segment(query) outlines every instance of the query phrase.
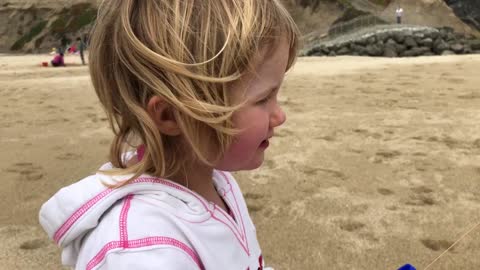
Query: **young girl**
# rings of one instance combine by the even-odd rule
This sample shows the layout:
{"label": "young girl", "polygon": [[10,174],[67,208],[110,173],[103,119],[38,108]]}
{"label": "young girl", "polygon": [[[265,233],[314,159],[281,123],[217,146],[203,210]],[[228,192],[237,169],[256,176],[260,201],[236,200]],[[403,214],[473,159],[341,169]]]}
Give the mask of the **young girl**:
{"label": "young girl", "polygon": [[49,235],[62,247],[62,263],[78,269],[248,269],[252,270],[263,269],[264,265],[255,230],[239,187],[229,172],[259,168],[275,129],[287,119],[277,103],[277,95],[285,73],[294,63],[298,42],[298,35],[295,23],[277,0],[105,0],[100,8],[90,45],[90,70],[95,90],[108,115],[115,135],[110,152],[110,163],[103,165],[97,173],[61,190],[41,207],[40,222]]}

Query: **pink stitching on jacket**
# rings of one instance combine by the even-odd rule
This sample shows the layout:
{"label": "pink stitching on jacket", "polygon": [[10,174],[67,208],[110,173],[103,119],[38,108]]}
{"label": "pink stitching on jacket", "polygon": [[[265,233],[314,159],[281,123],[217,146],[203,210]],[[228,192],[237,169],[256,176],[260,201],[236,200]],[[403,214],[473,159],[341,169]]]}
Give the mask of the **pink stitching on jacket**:
{"label": "pink stitching on jacket", "polygon": [[[239,213],[241,224],[242,222],[243,233],[245,242],[247,246],[247,249],[249,249],[248,244],[248,242],[246,238],[245,223],[244,225],[242,214],[241,216],[239,207],[235,194],[235,192],[232,192],[232,193],[236,207],[238,213]],[[225,179],[230,186],[231,186],[231,184],[227,176],[224,172],[220,171],[220,175],[221,173]]]}
{"label": "pink stitching on jacket", "polygon": [[[77,209],[62,225],[55,233],[53,239],[58,244],[60,240],[75,223],[78,219],[84,215],[87,211],[110,193],[116,189],[108,188],[103,191],[90,200],[86,203]],[[186,189],[181,188],[175,184],[162,179],[150,177],[143,178],[139,178],[131,182],[130,184],[141,183],[158,183],[166,185],[175,189],[190,193],[193,195],[196,195]],[[203,202],[201,203],[208,209]]]}
{"label": "pink stitching on jacket", "polygon": [[185,244],[176,239],[171,238],[167,237],[149,237],[135,240],[130,240],[123,244],[122,241],[113,241],[108,243],[89,261],[87,265],[86,270],[91,270],[104,261],[109,251],[122,248],[125,249],[132,249],[152,246],[161,245],[168,245],[176,247],[180,249],[189,255],[200,269],[204,270],[204,267],[200,260],[198,255],[195,251]]}
{"label": "pink stitching on jacket", "polygon": [[97,203],[106,196],[114,190],[110,189],[106,189],[83,205],[72,214],[66,221],[55,233],[53,238],[54,240],[57,244],[64,235],[79,218],[85,214],[91,207]]}
{"label": "pink stitching on jacket", "polygon": [[[248,243],[245,238],[246,247],[240,238],[244,238],[236,226],[230,226],[222,220],[221,220],[214,215],[214,211],[210,210],[207,205],[205,199],[196,195],[195,193],[177,184],[168,181],[163,179],[151,177],[141,177],[136,179],[128,184],[130,185],[138,183],[156,183],[163,184],[170,187],[181,191],[186,192],[192,195],[200,201],[205,208],[211,215],[215,219],[226,225],[232,232],[248,255],[250,255],[249,250]],[[60,240],[79,218],[84,215],[87,211],[110,193],[116,189],[108,188],[100,193],[96,196],[83,205],[72,214],[60,228],[55,232],[54,237],[54,241],[58,244]],[[228,178],[224,175],[228,183],[230,184]],[[243,225],[243,220],[240,214],[240,217]],[[238,235],[234,232],[236,228]],[[217,211],[223,214],[218,208]],[[243,226],[244,233],[245,233],[245,227]]]}
{"label": "pink stitching on jacket", "polygon": [[[237,227],[233,226],[234,228],[231,227],[231,226],[224,222],[212,213],[212,218],[226,225],[232,232],[237,239],[241,246],[247,254],[249,256],[250,256],[249,247],[248,249],[248,243],[246,243],[247,245],[246,245],[243,243],[247,241],[242,241],[242,237],[239,231],[238,234],[234,232],[236,231],[233,229]],[[223,214],[223,210],[222,210],[216,206],[215,207],[216,211]],[[238,232],[238,229],[237,230]]]}
{"label": "pink stitching on jacket", "polygon": [[[119,223],[120,241],[126,245],[128,241],[128,235],[127,224],[128,212],[130,208],[131,201],[133,197],[133,195],[129,195],[125,198],[124,203],[120,214]],[[122,247],[127,247],[123,245],[122,245]]]}

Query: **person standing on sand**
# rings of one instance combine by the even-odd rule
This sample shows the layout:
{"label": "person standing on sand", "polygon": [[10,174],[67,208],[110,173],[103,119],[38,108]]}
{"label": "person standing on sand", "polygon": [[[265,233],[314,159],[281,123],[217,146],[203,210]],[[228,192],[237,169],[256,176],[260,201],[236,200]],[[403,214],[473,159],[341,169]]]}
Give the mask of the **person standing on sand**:
{"label": "person standing on sand", "polygon": [[240,188],[231,172],[256,169],[262,165],[265,153],[276,129],[287,120],[277,98],[285,73],[294,65],[301,36],[292,18],[279,0],[151,0],[145,1],[118,0],[102,2],[89,46],[90,73],[94,89],[108,116],[115,135],[111,145],[109,162],[100,167],[97,173],[59,191],[40,208],[40,223],[51,238],[62,247],[62,263],[77,269],[97,270],[152,269],[186,270],[201,269],[215,270],[236,269],[266,270],[256,231]]}
{"label": "person standing on sand", "polygon": [[397,24],[401,24],[402,22],[403,10],[403,8],[399,7],[398,6],[395,12],[396,16]]}
{"label": "person standing on sand", "polygon": [[64,35],[62,35],[60,42],[60,46],[58,52],[59,53],[63,53],[63,54],[67,51],[68,47],[68,43],[70,42],[68,38]]}
{"label": "person standing on sand", "polygon": [[79,36],[77,39],[77,46],[80,56],[83,65],[85,65],[86,64],[84,56],[84,52],[86,48],[86,44],[85,43]]}

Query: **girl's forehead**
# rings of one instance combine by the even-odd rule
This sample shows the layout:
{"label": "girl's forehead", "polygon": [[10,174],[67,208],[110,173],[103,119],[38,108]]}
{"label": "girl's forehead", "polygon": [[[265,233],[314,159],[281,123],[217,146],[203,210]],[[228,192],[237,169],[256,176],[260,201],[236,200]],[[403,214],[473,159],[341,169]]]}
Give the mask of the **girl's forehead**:
{"label": "girl's forehead", "polygon": [[233,84],[234,92],[234,96],[242,95],[243,96],[247,95],[248,96],[261,94],[262,92],[271,90],[271,89],[280,85],[283,80],[287,67],[289,56],[289,45],[286,41],[275,46],[269,47],[259,51],[259,56],[254,59],[253,70],[249,71],[241,77],[238,81]]}

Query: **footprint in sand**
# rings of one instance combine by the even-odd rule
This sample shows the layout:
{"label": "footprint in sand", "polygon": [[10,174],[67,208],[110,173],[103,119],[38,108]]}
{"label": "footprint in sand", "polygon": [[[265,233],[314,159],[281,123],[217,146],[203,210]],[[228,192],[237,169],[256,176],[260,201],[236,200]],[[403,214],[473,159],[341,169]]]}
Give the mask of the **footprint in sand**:
{"label": "footprint in sand", "polygon": [[64,153],[56,157],[56,159],[61,160],[77,160],[81,158],[83,156],[80,154],[72,153],[66,152],[68,153]]}
{"label": "footprint in sand", "polygon": [[320,174],[318,173],[324,173],[329,175],[335,178],[338,178],[342,180],[347,180],[348,178],[343,172],[336,170],[323,168],[317,167],[312,167],[306,166],[301,170],[304,174],[308,175],[313,176]]}
{"label": "footprint in sand", "polygon": [[33,163],[27,162],[19,162],[21,163],[16,163],[12,166],[10,168],[6,169],[7,172],[14,173],[18,175],[18,179],[23,180],[34,181],[42,179],[44,176],[44,174],[42,170],[42,167],[34,165]]}
{"label": "footprint in sand", "polygon": [[[425,239],[421,239],[420,242],[426,247],[431,250],[436,251],[442,251],[448,249],[453,243],[453,242],[445,240],[441,240]],[[449,251],[453,251],[455,249],[453,248]]]}
{"label": "footprint in sand", "polygon": [[95,108],[91,106],[83,106],[81,107],[76,107],[77,110],[86,110],[91,111],[89,110],[94,110]]}
{"label": "footprint in sand", "polygon": [[431,193],[433,192],[433,190],[425,186],[421,186],[417,187],[411,188],[412,191],[418,194],[422,194]]}
{"label": "footprint in sand", "polygon": [[29,240],[22,243],[19,247],[20,249],[27,250],[32,250],[41,248],[46,246],[47,245],[46,241],[45,241],[41,239],[35,239],[33,240]]}
{"label": "footprint in sand", "polygon": [[371,137],[375,139],[379,139],[382,138],[382,134],[370,131],[365,129],[357,128],[358,129],[353,129],[353,133],[354,132],[358,134],[362,135],[366,137]]}
{"label": "footprint in sand", "polygon": [[273,160],[267,159],[269,160],[265,160],[264,165],[265,163],[265,166],[269,169],[273,169],[277,167],[277,165],[275,161]]}
{"label": "footprint in sand", "polygon": [[422,157],[426,157],[427,155],[427,153],[421,152],[416,152],[412,153],[413,156]]}
{"label": "footprint in sand", "polygon": [[99,142],[100,145],[106,145],[110,144],[111,141],[108,139],[101,139]]}
{"label": "footprint in sand", "polygon": [[471,92],[472,93],[467,93],[462,95],[456,96],[460,99],[468,99],[466,100],[474,99],[478,99],[480,98],[480,94],[479,93]]}
{"label": "footprint in sand", "polygon": [[406,82],[401,82],[397,84],[400,86],[408,86],[406,87],[416,86],[417,84],[418,83]]}
{"label": "footprint in sand", "polygon": [[264,209],[265,205],[267,205],[263,194],[248,192],[245,194],[245,198],[247,205],[247,207],[251,213],[256,212],[258,212]]}
{"label": "footprint in sand", "polygon": [[385,188],[378,188],[377,190],[381,195],[385,195],[386,196],[394,194],[395,192],[389,189]]}
{"label": "footprint in sand", "polygon": [[99,119],[98,118],[97,114],[93,113],[88,113],[85,115],[89,118],[90,118],[91,121],[95,123],[98,122]]}
{"label": "footprint in sand", "polygon": [[[412,163],[414,167],[417,171],[423,172],[428,171],[431,167],[432,169],[432,163],[427,159],[414,159]],[[420,157],[422,155],[423,153],[420,153]],[[425,153],[424,156],[426,155]]]}
{"label": "footprint in sand", "polygon": [[337,222],[340,229],[345,231],[352,232],[357,231],[365,227],[366,226],[364,223],[350,219],[346,219],[348,220],[341,220]]}
{"label": "footprint in sand", "polygon": [[56,110],[58,109],[58,106],[54,105],[48,105],[44,107],[47,109]]}
{"label": "footprint in sand", "polygon": [[337,136],[336,132],[334,132],[332,133],[327,135],[321,136],[319,136],[315,137],[315,139],[328,141],[330,142],[335,141]]}
{"label": "footprint in sand", "polygon": [[401,155],[402,153],[396,150],[380,150],[371,158],[369,160],[374,163],[382,163],[389,160],[393,159]]}
{"label": "footprint in sand", "polygon": [[446,78],[445,80],[449,83],[457,84],[461,84],[465,83],[465,79],[459,78]]}
{"label": "footprint in sand", "polygon": [[391,87],[387,87],[385,90],[389,92],[398,92],[401,91],[397,88]]}
{"label": "footprint in sand", "polygon": [[404,204],[408,205],[419,206],[431,206],[437,204],[437,203],[433,196],[433,190],[427,187],[423,186],[421,186],[417,187],[411,188],[411,191],[414,193],[410,195],[408,201]]}

